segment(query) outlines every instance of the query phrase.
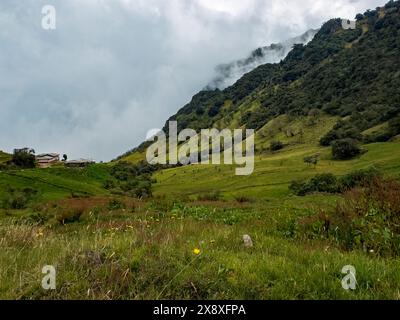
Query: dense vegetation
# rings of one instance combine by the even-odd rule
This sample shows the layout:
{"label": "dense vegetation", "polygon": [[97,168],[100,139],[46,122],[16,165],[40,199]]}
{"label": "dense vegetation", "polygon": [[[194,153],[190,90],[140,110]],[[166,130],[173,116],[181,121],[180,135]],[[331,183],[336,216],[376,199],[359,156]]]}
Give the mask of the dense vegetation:
{"label": "dense vegetation", "polygon": [[353,139],[347,138],[346,139],[342,139],[333,141],[332,144],[332,154],[334,159],[341,160],[346,160],[351,159],[360,154],[361,150],[357,144]]}
{"label": "dense vegetation", "polygon": [[122,194],[139,198],[147,198],[152,195],[151,186],[153,180],[151,176],[157,170],[157,166],[151,165],[145,162],[141,162],[137,164],[133,164],[126,162],[119,162],[111,167],[111,179],[105,180],[104,187],[115,194]]}
{"label": "dense vegetation", "polygon": [[346,250],[352,250],[357,249],[367,252],[377,254],[383,256],[398,256],[400,253],[400,182],[393,180],[375,178],[363,184],[362,188],[354,188],[347,191],[343,201],[332,211],[321,210],[319,214],[304,219],[300,222],[301,228],[299,235],[312,238],[321,237],[329,239]]}
{"label": "dense vegetation", "polygon": [[31,149],[32,150],[15,150],[12,156],[12,158],[9,164],[12,168],[12,166],[19,168],[34,168],[36,165],[35,151]]}
{"label": "dense vegetation", "polygon": [[339,178],[331,173],[324,173],[316,175],[308,181],[293,181],[289,188],[293,193],[299,196],[304,196],[308,194],[317,192],[324,193],[343,193],[353,188],[369,186],[377,178],[382,175],[374,168],[370,168],[368,169],[354,171]]}

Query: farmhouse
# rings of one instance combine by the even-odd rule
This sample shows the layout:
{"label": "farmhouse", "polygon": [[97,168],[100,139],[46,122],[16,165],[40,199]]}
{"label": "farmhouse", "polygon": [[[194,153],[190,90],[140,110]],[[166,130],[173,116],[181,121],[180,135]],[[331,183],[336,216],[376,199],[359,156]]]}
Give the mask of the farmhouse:
{"label": "farmhouse", "polygon": [[40,154],[36,156],[36,161],[39,167],[42,168],[46,168],[60,161],[60,155],[56,153],[43,153],[45,154]]}
{"label": "farmhouse", "polygon": [[73,168],[82,168],[94,163],[96,163],[92,160],[88,159],[78,159],[76,160],[66,161],[65,164],[66,167]]}

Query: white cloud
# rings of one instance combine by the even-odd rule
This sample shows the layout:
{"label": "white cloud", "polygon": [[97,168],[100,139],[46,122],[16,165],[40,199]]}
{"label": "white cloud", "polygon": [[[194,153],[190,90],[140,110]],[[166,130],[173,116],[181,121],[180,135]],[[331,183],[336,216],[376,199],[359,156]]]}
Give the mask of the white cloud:
{"label": "white cloud", "polygon": [[[145,139],[148,130],[155,127],[162,127],[166,119],[190,100],[191,96],[206,85],[214,74],[214,66],[242,58],[255,48],[296,36],[311,28],[319,27],[327,19],[340,16],[351,17],[358,12],[381,5],[383,1],[321,0],[212,0],[51,0],[1,0],[0,6],[0,149],[10,150],[19,146],[32,146],[39,152],[55,151],[68,154],[69,158],[86,157],[102,160],[109,160],[135,146]],[[41,29],[41,7],[51,2],[57,9],[57,29],[51,32]]]}

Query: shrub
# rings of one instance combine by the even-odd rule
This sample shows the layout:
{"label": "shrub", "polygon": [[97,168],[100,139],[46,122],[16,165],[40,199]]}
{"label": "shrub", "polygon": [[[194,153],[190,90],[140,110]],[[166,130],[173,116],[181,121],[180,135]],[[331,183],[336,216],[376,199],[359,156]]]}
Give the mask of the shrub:
{"label": "shrub", "polygon": [[304,196],[311,193],[315,192],[338,193],[345,192],[352,188],[357,187],[367,186],[371,184],[375,179],[380,177],[381,173],[377,169],[373,168],[371,168],[364,170],[360,170],[354,171],[340,178],[336,178],[334,175],[327,173],[319,174],[312,178],[308,181],[292,181],[291,185],[289,186],[289,190],[294,194],[298,196]]}
{"label": "shrub", "polygon": [[314,190],[311,190],[307,182],[299,181],[292,181],[289,187],[289,190],[294,194],[298,196],[304,196],[313,191]]}
{"label": "shrub", "polygon": [[351,159],[360,154],[361,150],[353,139],[343,139],[341,140],[337,140],[332,143],[332,154],[334,159],[341,160],[346,160]]}
{"label": "shrub", "polygon": [[352,123],[344,122],[339,122],[335,127],[335,128],[330,131],[324,136],[320,139],[320,144],[323,146],[329,146],[333,143],[338,140],[348,139],[361,140],[362,138],[361,134],[359,129],[355,127]]}
{"label": "shrub", "polygon": [[252,200],[248,197],[241,195],[237,196],[236,195],[235,199],[238,203],[242,203],[251,202]]}
{"label": "shrub", "polygon": [[103,188],[108,189],[106,190],[110,190],[116,187],[116,183],[115,180],[110,179],[106,179],[108,180],[105,180],[103,184]]}
{"label": "shrub", "polygon": [[13,157],[12,155],[11,163],[20,168],[25,168],[27,169],[34,168],[36,164],[35,151],[32,149],[24,149],[20,150],[14,150]]}
{"label": "shrub", "polygon": [[64,209],[56,216],[56,220],[60,223],[64,225],[70,223],[74,223],[80,221],[82,214],[83,216],[84,210],[83,208],[71,208],[73,209],[64,210]]}
{"label": "shrub", "polygon": [[347,250],[359,249],[384,256],[396,256],[400,255],[400,182],[392,180],[385,180],[381,178],[374,178],[370,184],[362,188],[355,188],[347,191],[343,202],[339,204],[333,212],[329,213],[321,212],[314,216],[302,220],[300,224],[303,226],[303,235],[309,237],[321,236],[332,240],[343,248]]}
{"label": "shrub", "polygon": [[304,163],[311,165],[317,166],[316,165],[318,164],[319,158],[319,154],[314,155],[305,157],[304,158]]}
{"label": "shrub", "polygon": [[284,146],[282,142],[278,141],[272,141],[270,145],[270,150],[273,151],[277,151],[283,149]]}
{"label": "shrub", "polygon": [[301,181],[293,181],[289,187],[289,190],[298,196],[304,196],[310,193],[316,192],[335,193],[340,192],[340,187],[337,179],[334,175],[327,173],[329,174],[321,174],[317,175],[307,182]]}
{"label": "shrub", "polygon": [[108,206],[108,210],[112,211],[117,210],[123,209],[125,208],[125,204],[121,201],[117,199],[112,199],[111,201],[110,199]]}
{"label": "shrub", "polygon": [[198,196],[198,200],[201,201],[217,201],[221,199],[221,195],[219,191],[213,191],[213,192],[202,194]]}
{"label": "shrub", "polygon": [[152,178],[152,173],[158,170],[159,166],[155,166],[142,162],[135,164],[131,164],[127,162],[120,162],[111,168],[111,174],[114,179],[110,179],[104,182],[103,187],[113,192],[111,193],[140,198],[147,198],[152,196],[152,184],[154,181]]}
{"label": "shrub", "polygon": [[364,170],[360,170],[354,171],[340,178],[340,184],[342,191],[346,191],[353,188],[360,186],[367,186],[371,184],[375,179],[380,177],[381,173],[375,168],[371,168]]}
{"label": "shrub", "polygon": [[15,166],[22,168],[34,168],[36,163],[35,155],[33,150],[15,150],[11,161]]}
{"label": "shrub", "polygon": [[340,191],[340,187],[339,187],[337,178],[332,174],[328,173],[322,173],[324,174],[319,174],[312,178],[309,183],[309,188],[314,191],[318,192],[335,193],[339,192]]}
{"label": "shrub", "polygon": [[37,191],[30,188],[18,189],[8,188],[6,191],[6,196],[2,203],[2,207],[5,209],[24,209],[26,208],[28,204],[37,193]]}

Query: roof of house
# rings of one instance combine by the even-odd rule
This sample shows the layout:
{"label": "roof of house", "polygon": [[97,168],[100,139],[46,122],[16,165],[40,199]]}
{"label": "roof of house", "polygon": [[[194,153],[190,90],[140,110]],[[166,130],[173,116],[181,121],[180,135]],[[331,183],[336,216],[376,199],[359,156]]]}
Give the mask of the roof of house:
{"label": "roof of house", "polygon": [[72,160],[64,162],[67,164],[81,164],[92,163],[96,162],[90,159],[75,159],[77,160]]}
{"label": "roof of house", "polygon": [[56,153],[43,153],[45,154],[40,154],[35,157],[38,158],[46,158],[44,157],[55,158],[60,156],[60,155]]}

